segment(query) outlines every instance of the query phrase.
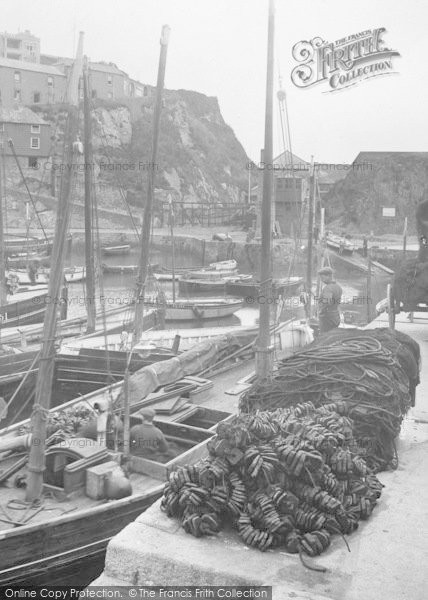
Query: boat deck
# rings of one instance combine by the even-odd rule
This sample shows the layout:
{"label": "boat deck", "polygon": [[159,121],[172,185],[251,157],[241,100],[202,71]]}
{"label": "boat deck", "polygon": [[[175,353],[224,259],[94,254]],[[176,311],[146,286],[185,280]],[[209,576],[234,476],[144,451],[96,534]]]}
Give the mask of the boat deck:
{"label": "boat deck", "polygon": [[[4,510],[14,520],[18,521],[28,519],[24,525],[32,526],[47,522],[51,524],[53,519],[79,512],[80,514],[86,510],[105,505],[107,500],[93,500],[84,494],[84,488],[68,495],[50,491],[45,492],[40,512],[35,509],[31,509],[27,512],[28,505],[25,504],[25,489],[19,489],[13,486],[16,475],[11,477],[7,484],[2,486],[0,501],[0,540],[4,532],[22,527],[22,525],[13,526],[3,520],[6,516]],[[133,491],[132,496],[147,494],[163,485],[161,481],[142,474],[132,473],[130,477]],[[15,456],[11,462],[5,461],[0,463],[2,470],[13,464],[17,460]],[[8,507],[11,501],[19,503],[20,507],[16,509]],[[17,475],[25,473],[27,468],[23,468]],[[35,516],[30,517],[31,513]]]}

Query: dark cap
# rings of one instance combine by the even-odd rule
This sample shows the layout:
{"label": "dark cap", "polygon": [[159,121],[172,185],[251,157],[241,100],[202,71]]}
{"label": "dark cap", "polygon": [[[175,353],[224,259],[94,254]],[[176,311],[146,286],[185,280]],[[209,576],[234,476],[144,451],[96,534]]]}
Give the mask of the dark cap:
{"label": "dark cap", "polygon": [[144,408],[139,411],[140,415],[149,419],[154,419],[154,418],[156,414],[155,410],[154,410],[150,408]]}
{"label": "dark cap", "polygon": [[330,267],[324,267],[318,271],[318,274],[321,275],[333,275],[334,272],[332,268]]}

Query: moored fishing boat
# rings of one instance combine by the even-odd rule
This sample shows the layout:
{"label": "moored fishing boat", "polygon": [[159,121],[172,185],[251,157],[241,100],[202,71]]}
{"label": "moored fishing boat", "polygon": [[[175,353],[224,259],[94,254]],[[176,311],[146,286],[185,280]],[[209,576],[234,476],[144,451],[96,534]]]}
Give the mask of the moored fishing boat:
{"label": "moored fishing boat", "polygon": [[[26,289],[20,290],[15,294],[8,295],[6,303],[0,306],[0,329],[12,327],[20,327],[25,325],[39,323],[43,322],[48,297],[46,285],[31,286],[31,289]],[[66,315],[67,304],[65,303],[63,308],[65,312],[62,314]]]}
{"label": "moored fishing boat", "polygon": [[356,247],[346,238],[342,236],[335,235],[331,232],[327,232],[325,240],[327,247],[332,249],[336,251],[340,254],[352,255]]}
{"label": "moored fishing boat", "polygon": [[[175,301],[167,300],[165,304],[165,317],[166,321],[187,321],[224,318],[232,315],[243,306],[242,300],[234,298],[215,298],[189,299],[183,298]],[[154,299],[146,298],[144,303],[147,308],[161,308],[162,305]]]}
{"label": "moored fishing boat", "polygon": [[[23,237],[13,236],[10,235],[4,239],[5,248],[5,252],[7,256],[15,255],[21,253],[23,248],[29,253],[43,253],[50,254],[52,249],[53,241],[53,236],[37,237]],[[67,237],[67,250],[71,247],[72,241],[72,237],[70,233]]]}
{"label": "moored fishing boat", "polygon": [[130,244],[120,244],[122,245],[118,245],[104,246],[102,248],[102,253],[107,256],[120,255],[126,255],[130,254],[131,247]]}
{"label": "moored fishing boat", "polygon": [[110,265],[103,262],[101,266],[103,273],[108,274],[138,274],[138,265]]}
{"label": "moored fishing boat", "polygon": [[[110,538],[133,520],[160,496],[169,470],[180,464],[194,462],[207,455],[207,442],[214,436],[214,431],[175,423],[156,423],[175,450],[165,462],[145,459],[131,455],[129,480],[132,487],[131,494],[124,498],[112,498],[106,503],[106,493],[101,487],[95,496],[92,487],[84,483],[96,465],[107,474],[117,467],[124,452],[112,452],[96,441],[78,436],[78,432],[62,437],[60,430],[72,420],[79,429],[82,425],[82,414],[86,420],[94,414],[94,405],[110,399],[119,410],[123,387],[122,383],[117,383],[71,401],[61,407],[61,414],[51,408],[48,432],[50,436],[46,453],[46,468],[44,476],[44,499],[41,510],[36,506],[29,508],[25,514],[15,515],[14,506],[19,506],[21,490],[12,487],[2,488],[1,502],[10,506],[0,521],[0,533],[3,556],[0,572],[0,584],[30,583],[43,572],[49,572],[50,578],[65,565],[71,566],[84,557],[89,558],[102,554]],[[221,341],[200,345],[184,355],[173,359],[173,364],[157,363],[132,375],[130,383],[133,391],[131,406],[138,410],[141,398],[148,398],[158,386],[177,382],[177,393],[180,394],[180,379],[187,374],[206,368],[231,346],[231,338],[224,335]],[[16,424],[0,432],[0,451],[12,452],[2,462],[2,480],[6,480],[13,476],[22,482],[25,475],[25,457],[21,452],[31,444],[29,433],[21,437],[20,432],[29,430],[29,421]],[[138,424],[142,420],[134,410],[130,425]],[[174,386],[168,394],[174,394]]]}
{"label": "moored fishing boat", "polygon": [[[16,269],[10,270],[6,273],[7,277],[16,278],[19,285],[25,285],[29,286],[38,285],[47,285],[49,278],[50,269],[43,267],[38,269],[32,281],[27,270],[23,269]],[[64,278],[67,283],[76,283],[85,280],[85,267],[79,266],[74,267],[69,267],[64,269]]]}
{"label": "moored fishing boat", "polygon": [[[226,293],[236,296],[245,298],[249,298],[252,303],[261,293],[260,282],[253,278],[246,280],[230,278],[226,283]],[[274,297],[295,295],[303,283],[303,277],[293,276],[292,277],[277,279],[273,279],[272,284],[272,293]]]}
{"label": "moored fishing boat", "polygon": [[29,252],[31,253],[23,252],[18,253],[14,253],[7,257],[6,262],[6,267],[10,269],[26,269],[29,263],[35,261],[41,266],[49,267],[51,262],[51,257],[45,253]]}
{"label": "moored fishing boat", "polygon": [[236,274],[229,272],[226,274],[221,271],[212,270],[214,271],[199,271],[186,273],[179,280],[179,291],[183,294],[191,294],[217,292],[226,293],[226,285],[231,278],[237,281],[247,281],[251,279],[251,275],[241,274]]}
{"label": "moored fishing boat", "polygon": [[207,267],[200,266],[179,268],[177,267],[174,268],[174,275],[171,268],[163,267],[153,268],[153,276],[159,281],[173,281],[171,280],[179,281],[182,276],[190,272],[193,273],[204,273],[220,272],[225,275],[235,274],[237,269],[237,261],[233,259],[231,260],[221,261],[212,263]]}

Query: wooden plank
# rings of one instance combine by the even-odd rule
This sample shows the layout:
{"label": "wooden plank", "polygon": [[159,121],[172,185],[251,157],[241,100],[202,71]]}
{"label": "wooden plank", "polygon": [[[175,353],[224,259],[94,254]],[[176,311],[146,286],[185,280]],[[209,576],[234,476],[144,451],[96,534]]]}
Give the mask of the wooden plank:
{"label": "wooden plank", "polygon": [[384,271],[389,274],[393,275],[394,273],[394,271],[381,263],[380,263],[376,261],[372,260],[372,265],[373,265]]}

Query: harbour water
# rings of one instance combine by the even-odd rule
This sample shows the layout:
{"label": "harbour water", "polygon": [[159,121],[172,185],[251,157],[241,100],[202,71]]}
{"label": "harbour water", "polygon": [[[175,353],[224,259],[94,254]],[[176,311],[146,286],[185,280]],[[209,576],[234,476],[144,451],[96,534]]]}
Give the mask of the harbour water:
{"label": "harbour water", "polygon": [[[386,286],[389,279],[388,275],[372,278],[372,292],[368,295],[366,278],[364,274],[351,272],[345,266],[336,268],[337,279],[343,289],[342,304],[342,311],[347,313],[358,322],[367,321],[367,306],[368,302],[375,317],[375,304],[385,297]],[[101,274],[101,291],[97,292],[97,303],[100,308],[100,301],[106,310],[126,306],[130,307],[129,319],[133,319],[132,301],[135,290],[136,275],[122,274]],[[230,317],[219,319],[202,320],[198,323],[197,327],[207,327],[237,325],[254,325],[258,317],[259,309],[257,302],[250,304],[245,302],[243,308]],[[83,281],[69,285],[68,306],[68,316],[72,318],[85,314],[85,285]],[[138,263],[138,251],[134,247],[129,255],[103,257],[104,262],[113,265],[134,265]],[[202,262],[190,254],[176,254],[176,268],[199,266]],[[157,251],[152,257],[151,262],[161,266],[171,268],[171,256],[168,248],[164,251]],[[300,301],[296,298],[287,301],[284,313],[286,318],[303,316],[302,310],[297,309]],[[157,282],[147,288],[147,292],[152,293],[159,289],[163,290],[167,295],[172,296],[172,282]],[[67,263],[75,266],[84,265],[84,259],[83,248],[73,249],[72,254]],[[168,329],[194,327],[194,322],[168,322]],[[276,277],[283,277],[288,275],[277,270]]]}

